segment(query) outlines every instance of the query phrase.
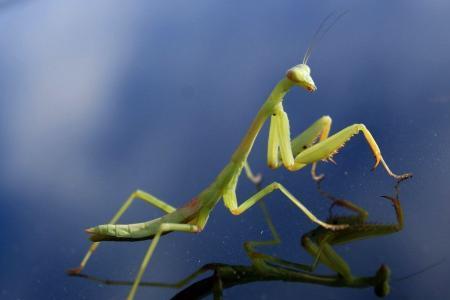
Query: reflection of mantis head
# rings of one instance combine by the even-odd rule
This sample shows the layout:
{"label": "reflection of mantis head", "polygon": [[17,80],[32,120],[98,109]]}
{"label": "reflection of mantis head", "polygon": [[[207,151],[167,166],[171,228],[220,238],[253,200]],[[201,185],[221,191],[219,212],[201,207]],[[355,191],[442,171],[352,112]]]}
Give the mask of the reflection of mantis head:
{"label": "reflection of mantis head", "polygon": [[376,279],[376,283],[374,286],[374,290],[375,294],[379,297],[384,297],[389,294],[390,290],[389,282],[390,278],[391,272],[388,266],[383,264],[379,269],[376,274],[375,281]]}

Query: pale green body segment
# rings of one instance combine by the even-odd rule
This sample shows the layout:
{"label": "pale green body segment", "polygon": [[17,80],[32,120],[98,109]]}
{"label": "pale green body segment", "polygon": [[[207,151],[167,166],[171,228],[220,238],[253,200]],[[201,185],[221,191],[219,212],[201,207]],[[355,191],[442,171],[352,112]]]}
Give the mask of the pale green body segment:
{"label": "pale green body segment", "polygon": [[[145,256],[128,299],[133,299],[142,276],[157,244],[161,235],[174,231],[189,232],[198,232],[203,229],[213,208],[223,197],[225,205],[233,214],[238,215],[244,212],[271,192],[278,190],[282,193],[312,221],[326,228],[335,230],[345,228],[346,224],[333,225],[321,221],[280,183],[273,182],[239,205],[236,196],[236,186],[242,170],[246,167],[246,173],[252,180],[256,180],[248,170],[247,159],[257,136],[266,120],[271,118],[268,147],[268,164],[272,167],[278,167],[282,164],[292,172],[312,163],[312,174],[314,179],[321,179],[315,173],[315,165],[317,161],[329,159],[349,139],[358,132],[362,131],[376,159],[376,165],[381,161],[389,175],[397,179],[401,179],[410,175],[398,176],[391,172],[381,156],[378,146],[369,131],[361,124],[352,125],[332,136],[328,137],[332,120],[328,117],[322,117],[303,133],[291,141],[288,116],[283,109],[282,102],[287,92],[295,85],[300,86],[310,91],[315,91],[316,87],[310,75],[310,68],[305,64],[300,64],[288,70],[287,74],[275,87],[266,101],[260,109],[243,139],[228,163],[212,183],[188,203],[177,209],[150,194],[138,190],[132,194],[108,224],[97,226],[87,230],[92,236],[93,243],[78,268],[70,271],[75,274],[81,272],[92,254],[98,246],[100,241],[107,240],[123,241],[138,240],[149,238],[153,239]],[[115,224],[135,199],[140,199],[157,207],[166,213],[163,217],[147,222],[135,224]]]}

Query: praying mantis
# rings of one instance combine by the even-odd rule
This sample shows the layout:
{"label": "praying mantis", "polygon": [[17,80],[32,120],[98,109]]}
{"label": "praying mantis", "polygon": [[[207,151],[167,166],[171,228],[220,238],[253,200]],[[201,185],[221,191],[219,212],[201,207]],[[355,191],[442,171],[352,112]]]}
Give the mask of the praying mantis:
{"label": "praying mantis", "polygon": [[[364,124],[354,124],[329,137],[332,119],[328,116],[323,116],[297,137],[291,140],[289,120],[282,104],[287,93],[295,86],[303,88],[310,92],[315,92],[317,88],[311,76],[311,70],[307,63],[312,50],[312,43],[303,58],[303,62],[288,69],[285,75],[276,85],[256,115],[247,132],[228,163],[211,184],[181,207],[176,208],[148,193],[138,189],[132,193],[109,222],[86,230],[93,242],[77,268],[69,270],[69,274],[79,274],[85,267],[92,254],[97,248],[101,241],[135,241],[152,239],[127,298],[130,300],[134,298],[143,275],[158,243],[162,235],[172,232],[200,233],[206,225],[211,212],[219,201],[223,199],[225,205],[233,215],[240,215],[266,196],[277,190],[283,194],[312,221],[327,229],[336,230],[347,228],[349,224],[330,224],[322,221],[316,216],[280,183],[274,182],[268,185],[239,205],[236,194],[236,189],[239,177],[243,170],[252,181],[257,181],[257,176],[253,175],[248,165],[247,160],[255,140],[266,121],[270,118],[270,123],[267,156],[268,166],[275,169],[283,166],[290,171],[296,171],[312,164],[311,174],[316,181],[324,176],[316,174],[316,163],[321,160],[330,160],[344,144],[356,134],[362,132],[375,158],[374,170],[380,163],[388,174],[397,180],[402,180],[410,176],[410,174],[397,175],[391,171],[382,156],[379,148],[371,133]],[[118,220],[129,207],[136,198],[152,205],[163,211],[163,216],[146,222],[131,224],[117,224]]]}
{"label": "praying mantis", "polygon": [[[180,289],[190,284],[170,299],[202,299],[213,293],[215,299],[223,299],[223,290],[239,285],[255,282],[275,281],[300,282],[332,287],[363,288],[373,288],[376,295],[382,298],[390,293],[390,269],[385,263],[380,266],[373,276],[354,276],[347,262],[335,251],[333,246],[337,244],[348,244],[357,240],[382,236],[400,231],[403,227],[403,213],[399,198],[399,185],[395,185],[396,197],[382,196],[392,203],[396,216],[396,223],[390,224],[379,224],[367,222],[368,212],[350,201],[338,198],[321,190],[319,181],[317,186],[320,193],[325,197],[331,200],[330,215],[327,222],[334,224],[349,224],[347,228],[336,231],[331,231],[320,226],[304,234],[301,239],[302,246],[314,259],[311,265],[294,262],[258,252],[255,248],[263,246],[272,246],[282,242],[271,220],[270,214],[263,201],[259,203],[273,239],[265,241],[248,241],[244,243],[245,254],[251,259],[251,265],[237,265],[218,263],[207,263],[185,278],[175,283],[149,282],[142,282],[142,286]],[[133,282],[107,280],[83,274],[80,277],[105,284],[114,285],[131,285]],[[336,205],[356,214],[337,216],[332,214],[332,210]],[[336,274],[318,274],[315,270],[320,263],[326,266]],[[191,283],[195,278],[209,271],[214,273],[210,276]]]}

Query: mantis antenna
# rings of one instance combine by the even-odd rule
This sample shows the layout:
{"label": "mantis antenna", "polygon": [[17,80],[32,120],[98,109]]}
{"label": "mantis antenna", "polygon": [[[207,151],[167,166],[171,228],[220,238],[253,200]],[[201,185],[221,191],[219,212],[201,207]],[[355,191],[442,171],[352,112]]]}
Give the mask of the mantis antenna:
{"label": "mantis antenna", "polygon": [[[314,34],[309,46],[304,56],[303,60],[303,64],[307,64],[308,61],[311,55],[314,48],[323,38],[328,32],[337,22],[341,18],[350,11],[347,10],[342,12],[336,16],[336,11],[331,12],[327,17],[325,17]],[[332,19],[332,17],[336,17],[331,22],[326,28],[324,27],[326,24],[328,20]]]}

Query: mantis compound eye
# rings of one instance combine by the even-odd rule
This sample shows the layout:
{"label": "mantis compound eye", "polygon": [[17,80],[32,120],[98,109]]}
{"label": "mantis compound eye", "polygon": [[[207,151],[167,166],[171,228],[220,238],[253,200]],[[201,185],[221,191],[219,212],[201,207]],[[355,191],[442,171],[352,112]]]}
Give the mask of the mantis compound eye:
{"label": "mantis compound eye", "polygon": [[306,87],[307,91],[312,92],[313,92],[318,89],[316,87],[311,85],[307,85]]}

